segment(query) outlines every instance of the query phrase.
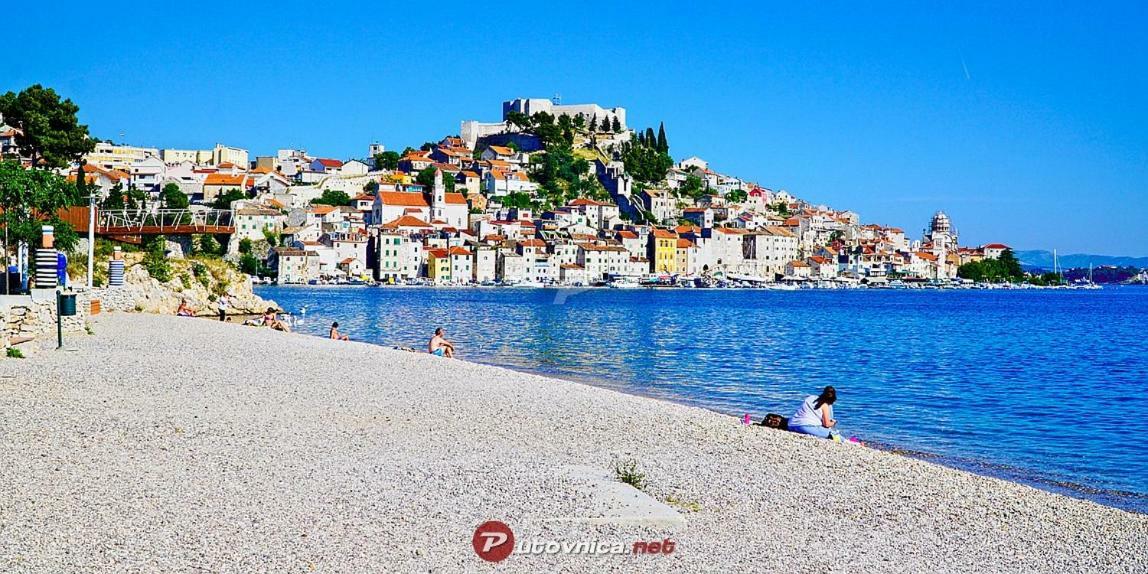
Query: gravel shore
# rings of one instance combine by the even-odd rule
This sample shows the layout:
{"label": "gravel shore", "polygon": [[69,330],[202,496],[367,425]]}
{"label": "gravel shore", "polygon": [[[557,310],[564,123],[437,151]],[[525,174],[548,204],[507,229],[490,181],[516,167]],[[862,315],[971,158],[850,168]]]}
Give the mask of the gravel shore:
{"label": "gravel shore", "polygon": [[[0,359],[0,572],[540,572],[666,571],[685,572],[1148,572],[1148,517],[876,450],[743,425],[737,419],[696,408],[460,361],[206,320],[135,314],[98,316],[94,334],[67,337],[72,351],[42,351],[26,359]],[[560,542],[674,540],[674,552],[656,555],[514,555],[494,565],[480,560],[470,545],[476,525],[492,519],[508,523],[517,538]],[[675,511],[676,520],[632,521],[591,475],[613,476],[615,463],[631,459],[646,476],[645,494]]]}

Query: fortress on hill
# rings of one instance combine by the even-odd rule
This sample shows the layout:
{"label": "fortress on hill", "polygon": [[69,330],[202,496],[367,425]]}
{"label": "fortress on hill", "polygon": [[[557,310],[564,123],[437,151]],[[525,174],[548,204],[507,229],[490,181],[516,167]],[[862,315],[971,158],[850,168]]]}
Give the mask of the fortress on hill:
{"label": "fortress on hill", "polygon": [[518,112],[530,116],[543,111],[556,117],[564,115],[572,117],[582,114],[587,121],[596,116],[599,122],[617,119],[623,130],[627,129],[625,107],[604,108],[595,103],[566,105],[544,98],[517,98],[502,102],[502,121],[495,123],[482,123],[475,120],[462,120],[459,135],[472,150],[480,138],[505,132],[508,128],[507,117],[512,112]]}

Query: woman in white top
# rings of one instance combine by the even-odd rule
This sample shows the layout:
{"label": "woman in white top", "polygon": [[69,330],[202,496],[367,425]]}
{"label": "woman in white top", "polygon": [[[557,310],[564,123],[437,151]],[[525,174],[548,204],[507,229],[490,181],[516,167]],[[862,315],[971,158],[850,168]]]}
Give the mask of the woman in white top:
{"label": "woman in white top", "polygon": [[837,423],[833,416],[832,406],[836,399],[836,393],[834,387],[826,386],[819,396],[811,395],[805,398],[801,406],[789,421],[788,426],[789,430],[800,433],[826,438],[830,438]]}

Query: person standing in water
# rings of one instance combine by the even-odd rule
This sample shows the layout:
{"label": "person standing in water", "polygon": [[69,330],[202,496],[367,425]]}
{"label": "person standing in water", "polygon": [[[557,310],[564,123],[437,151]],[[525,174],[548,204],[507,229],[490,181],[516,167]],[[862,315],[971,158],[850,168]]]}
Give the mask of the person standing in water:
{"label": "person standing in water", "polygon": [[835,432],[834,428],[838,422],[833,418],[833,411],[832,406],[836,400],[836,392],[833,386],[826,386],[820,395],[811,395],[805,398],[802,404],[790,420],[788,426],[789,430],[822,438],[832,438]]}
{"label": "person standing in water", "polygon": [[430,340],[428,344],[428,353],[441,357],[453,358],[454,352],[453,344],[445,338],[445,331],[440,327],[435,330],[434,335]]}

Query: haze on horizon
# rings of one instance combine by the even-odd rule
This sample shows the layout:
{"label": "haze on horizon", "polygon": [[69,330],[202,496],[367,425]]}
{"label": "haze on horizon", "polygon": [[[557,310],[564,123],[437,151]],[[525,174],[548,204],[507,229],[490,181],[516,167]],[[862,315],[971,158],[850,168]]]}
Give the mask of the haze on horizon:
{"label": "haze on horizon", "polygon": [[1017,248],[1134,256],[1148,256],[1148,54],[1148,4],[1126,2],[1054,7],[1045,4],[927,8],[908,2],[875,7],[832,1],[809,7],[790,5],[660,6],[656,9],[608,4],[544,5],[521,11],[469,3],[393,7],[259,3],[235,13],[113,1],[95,22],[86,5],[64,2],[23,11],[5,28],[15,55],[0,62],[0,93],[41,82],[77,103],[94,136],[135,145],[182,148],[236,145],[262,156],[292,146],[335,158],[364,157],[372,140],[397,150],[457,132],[461,119],[496,121],[506,98],[562,96],[564,102],[626,107],[631,128],[665,123],[674,158],[701,156],[717,170],[791,192],[810,202],[858,211],[864,221],[902,227],[915,238],[938,208],[949,213],[967,245],[1001,241]]}

